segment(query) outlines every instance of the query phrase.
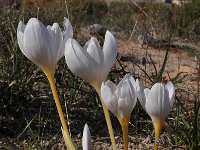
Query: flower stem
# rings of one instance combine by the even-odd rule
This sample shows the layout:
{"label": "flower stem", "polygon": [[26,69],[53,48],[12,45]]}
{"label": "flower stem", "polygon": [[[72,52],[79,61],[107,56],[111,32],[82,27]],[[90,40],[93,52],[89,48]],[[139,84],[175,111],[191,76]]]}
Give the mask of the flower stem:
{"label": "flower stem", "polygon": [[155,131],[155,139],[154,146],[154,150],[158,150],[158,146],[159,146],[158,142],[160,135],[162,127],[163,127],[164,121],[158,120],[154,121],[153,123]]}
{"label": "flower stem", "polygon": [[76,149],[70,136],[69,133],[65,119],[63,113],[62,109],[58,95],[55,84],[54,75],[55,74],[50,71],[46,71],[44,72],[48,79],[53,95],[57,109],[60,119],[62,125],[63,131],[64,134],[63,134],[65,142],[66,143],[68,144],[66,145],[69,150],[74,150]]}
{"label": "flower stem", "polygon": [[100,98],[102,105],[106,121],[108,129],[110,136],[111,141],[113,149],[113,150],[117,150],[115,139],[113,130],[111,121],[109,112],[103,101],[101,96],[100,87],[96,86],[93,86],[98,94]]}
{"label": "flower stem", "polygon": [[120,122],[122,129],[123,133],[123,137],[124,149],[124,150],[128,150],[128,130],[129,122],[125,121],[127,120],[123,120],[121,121]]}

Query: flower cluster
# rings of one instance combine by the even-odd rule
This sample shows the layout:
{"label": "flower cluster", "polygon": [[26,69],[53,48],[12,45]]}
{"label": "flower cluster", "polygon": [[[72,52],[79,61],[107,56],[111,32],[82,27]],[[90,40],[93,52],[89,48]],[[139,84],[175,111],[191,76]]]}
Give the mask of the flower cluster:
{"label": "flower cluster", "polygon": [[[64,55],[67,64],[72,73],[73,73],[92,85],[99,95],[101,100],[108,128],[112,144],[114,150],[116,150],[116,145],[112,126],[108,109],[117,117],[122,127],[124,144],[124,149],[128,150],[128,128],[130,117],[138,99],[144,110],[148,113],[152,120],[155,130],[155,145],[154,149],[158,149],[158,141],[163,124],[173,105],[175,92],[172,82],[168,81],[166,84],[162,83],[155,83],[151,89],[145,88],[139,80],[135,80],[129,73],[116,85],[111,81],[107,80],[107,77],[116,59],[117,53],[117,43],[115,37],[107,30],[103,47],[101,47],[97,39],[93,37],[82,47],[80,45],[73,37],[72,25],[66,17],[64,20],[64,25],[65,31],[62,31],[57,23],[55,23],[51,26],[45,27],[37,18],[31,18],[26,25],[20,20],[17,31],[18,44],[22,52],[27,58],[40,67],[47,77],[50,84],[62,126],[62,133],[68,149],[73,150],[76,148],[69,134],[60,103],[58,94],[56,90],[54,76],[58,60],[59,61]],[[84,130],[82,144],[84,150],[91,150],[92,148],[91,138],[88,125],[85,125]]]}

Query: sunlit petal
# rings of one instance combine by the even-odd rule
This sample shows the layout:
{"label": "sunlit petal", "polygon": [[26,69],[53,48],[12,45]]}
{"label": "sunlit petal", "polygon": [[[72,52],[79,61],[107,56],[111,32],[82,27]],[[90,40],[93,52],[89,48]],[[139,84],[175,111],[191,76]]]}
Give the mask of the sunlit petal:
{"label": "sunlit petal", "polygon": [[73,29],[71,24],[69,20],[65,17],[64,18],[64,22],[63,23],[65,28],[65,32],[63,32],[64,40],[65,41],[68,39],[73,37]]}
{"label": "sunlit petal", "polygon": [[117,87],[112,81],[108,80],[105,82],[105,86],[106,84],[110,89],[112,92],[113,93],[116,91]]}
{"label": "sunlit petal", "polygon": [[129,80],[129,79],[131,75],[130,74],[126,74],[118,84],[117,87],[121,87],[123,83],[125,80]]}
{"label": "sunlit petal", "polygon": [[169,94],[170,107],[172,108],[172,107],[174,103],[175,89],[171,81],[168,81],[166,85],[165,86],[165,87],[167,90]]}
{"label": "sunlit petal", "polygon": [[136,98],[135,90],[132,85],[130,81],[129,80],[125,80],[122,85],[121,88],[120,96],[118,104],[119,110],[119,114],[120,118],[124,118],[130,116],[137,101],[137,96]]}
{"label": "sunlit petal", "polygon": [[144,90],[144,94],[145,98],[147,98],[149,94],[150,90],[151,89],[145,88]]}
{"label": "sunlit petal", "polygon": [[[119,83],[117,86],[112,83],[111,81],[107,81],[106,84],[102,84],[101,88],[101,92],[102,98],[105,104],[110,111],[117,117],[121,119],[124,119],[129,118],[137,101],[136,91],[133,84],[132,85],[131,79],[132,78],[130,75],[126,75]],[[134,78],[132,79],[133,81],[134,79]]]}
{"label": "sunlit petal", "polygon": [[[62,34],[63,38],[62,36],[62,40],[63,40],[60,46],[60,51],[62,51],[60,52],[65,51],[65,45],[68,39],[73,37],[73,31],[72,26],[70,22],[67,18],[64,17],[64,22],[63,22],[65,29],[65,30]],[[61,56],[62,54],[62,52],[59,56],[63,57]],[[63,53],[64,55],[64,52]]]}
{"label": "sunlit petal", "polygon": [[141,82],[137,79],[136,80],[136,86],[137,96],[139,101],[143,108],[144,109],[145,109],[146,99],[146,95],[148,94],[145,94],[145,88]]}
{"label": "sunlit petal", "polygon": [[103,47],[104,63],[104,73],[107,74],[108,74],[112,66],[115,61],[117,54],[117,44],[115,39],[113,35],[108,31],[107,30],[105,37],[105,39]]}
{"label": "sunlit petal", "polygon": [[114,82],[112,85],[111,81],[108,82],[107,80],[107,83],[110,83],[107,85],[103,83],[102,82],[101,91],[102,100],[103,99],[105,104],[107,107],[113,114],[118,115],[118,101],[116,96],[114,92],[113,93],[114,88],[114,84],[113,86]]}
{"label": "sunlit petal", "polygon": [[[101,48],[99,44],[96,39],[97,38],[91,38],[91,39],[87,47],[87,51],[91,57],[91,59],[92,59],[98,64],[96,65],[100,65],[98,66],[101,67],[101,64],[103,67],[103,56]],[[102,69],[102,68],[98,68],[101,69]]]}
{"label": "sunlit petal", "polygon": [[147,96],[145,107],[147,112],[154,121],[156,119],[165,120],[166,116],[169,114],[170,110],[171,107],[170,107],[168,91],[166,89],[163,84],[159,83],[155,83],[157,84],[154,84],[149,92],[148,97]]}
{"label": "sunlit petal", "polygon": [[52,55],[52,56],[56,56],[56,63],[64,54],[64,48],[62,49],[61,50],[60,46],[62,42],[62,36],[60,28],[58,24],[56,23],[55,22],[51,28],[50,32],[52,37],[52,44],[53,42],[52,47],[52,52],[53,50]]}
{"label": "sunlit petal", "polygon": [[51,37],[47,29],[40,21],[35,18],[33,18],[28,21],[28,22],[24,32],[24,48],[26,52],[26,57],[28,57],[28,58],[39,66],[43,68],[45,66],[51,65],[53,60],[51,58]]}
{"label": "sunlit petal", "polygon": [[17,30],[17,37],[19,46],[22,51],[25,56],[26,54],[24,47],[24,31],[26,27],[26,25],[21,21],[20,20]]}
{"label": "sunlit petal", "polygon": [[90,68],[90,64],[88,58],[87,60],[87,55],[85,50],[84,52],[82,48],[77,41],[73,39],[70,39],[66,42],[65,47],[65,59],[68,66],[71,71],[78,76],[86,79],[86,81],[90,80],[91,76],[89,73],[90,73],[88,69]]}
{"label": "sunlit petal", "polygon": [[[61,30],[58,24],[59,23],[54,23],[52,27],[51,28],[51,32],[52,30],[54,34],[53,34],[52,38],[53,42],[55,45],[53,45],[54,47],[54,49],[59,49],[59,47],[62,41],[62,37]],[[64,53],[64,48],[63,50],[63,55]]]}

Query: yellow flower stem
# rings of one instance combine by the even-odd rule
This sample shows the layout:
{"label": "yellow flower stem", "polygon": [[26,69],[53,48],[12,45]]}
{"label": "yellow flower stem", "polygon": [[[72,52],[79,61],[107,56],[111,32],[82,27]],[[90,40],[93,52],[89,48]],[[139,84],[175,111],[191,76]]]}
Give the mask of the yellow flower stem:
{"label": "yellow flower stem", "polygon": [[66,143],[68,144],[66,145],[69,150],[74,150],[76,149],[70,136],[69,133],[65,119],[63,113],[62,109],[58,95],[55,84],[54,75],[55,74],[51,71],[44,71],[44,72],[48,79],[53,95],[57,109],[61,122],[64,134],[63,134],[65,142]]}
{"label": "yellow flower stem", "polygon": [[109,112],[102,99],[100,89],[101,89],[100,86],[93,86],[98,94],[100,98],[102,105],[106,121],[110,137],[113,149],[113,150],[117,150],[116,143],[113,130],[111,121]]}
{"label": "yellow flower stem", "polygon": [[154,150],[158,150],[158,145],[159,147],[158,141],[160,137],[161,131],[164,124],[164,121],[158,120],[154,121],[153,122],[153,123],[155,131],[155,139],[154,146]]}
{"label": "yellow flower stem", "polygon": [[123,120],[119,119],[118,119],[120,123],[122,128],[123,136],[124,150],[128,150],[128,133],[129,119],[121,119]]}

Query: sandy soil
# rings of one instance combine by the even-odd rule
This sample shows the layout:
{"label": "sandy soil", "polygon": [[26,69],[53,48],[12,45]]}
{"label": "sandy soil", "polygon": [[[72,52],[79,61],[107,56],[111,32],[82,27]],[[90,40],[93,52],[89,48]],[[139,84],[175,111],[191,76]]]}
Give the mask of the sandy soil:
{"label": "sandy soil", "polygon": [[[175,84],[176,89],[183,89],[183,90],[188,92],[189,95],[196,93],[197,87],[197,61],[195,57],[190,53],[182,49],[170,48],[169,51],[168,57],[163,77],[165,77],[168,79],[174,79],[179,73],[180,75],[178,79],[180,79],[179,80],[184,77],[184,79],[183,80],[176,83]],[[134,64],[140,64],[139,66],[145,70],[145,66],[141,65],[142,60],[146,57],[146,72],[150,75],[155,75],[155,70],[152,64],[150,59],[146,54],[148,53],[152,59],[156,67],[158,73],[162,66],[165,56],[167,48],[160,48],[148,47],[147,50],[145,45],[143,49],[140,44],[139,45],[137,40],[131,40],[128,42],[123,38],[118,38],[119,52],[122,56],[124,61],[128,56],[127,61],[131,57],[133,61],[129,61],[125,62],[128,66],[128,70],[134,75],[139,76],[144,76],[144,73]]]}

